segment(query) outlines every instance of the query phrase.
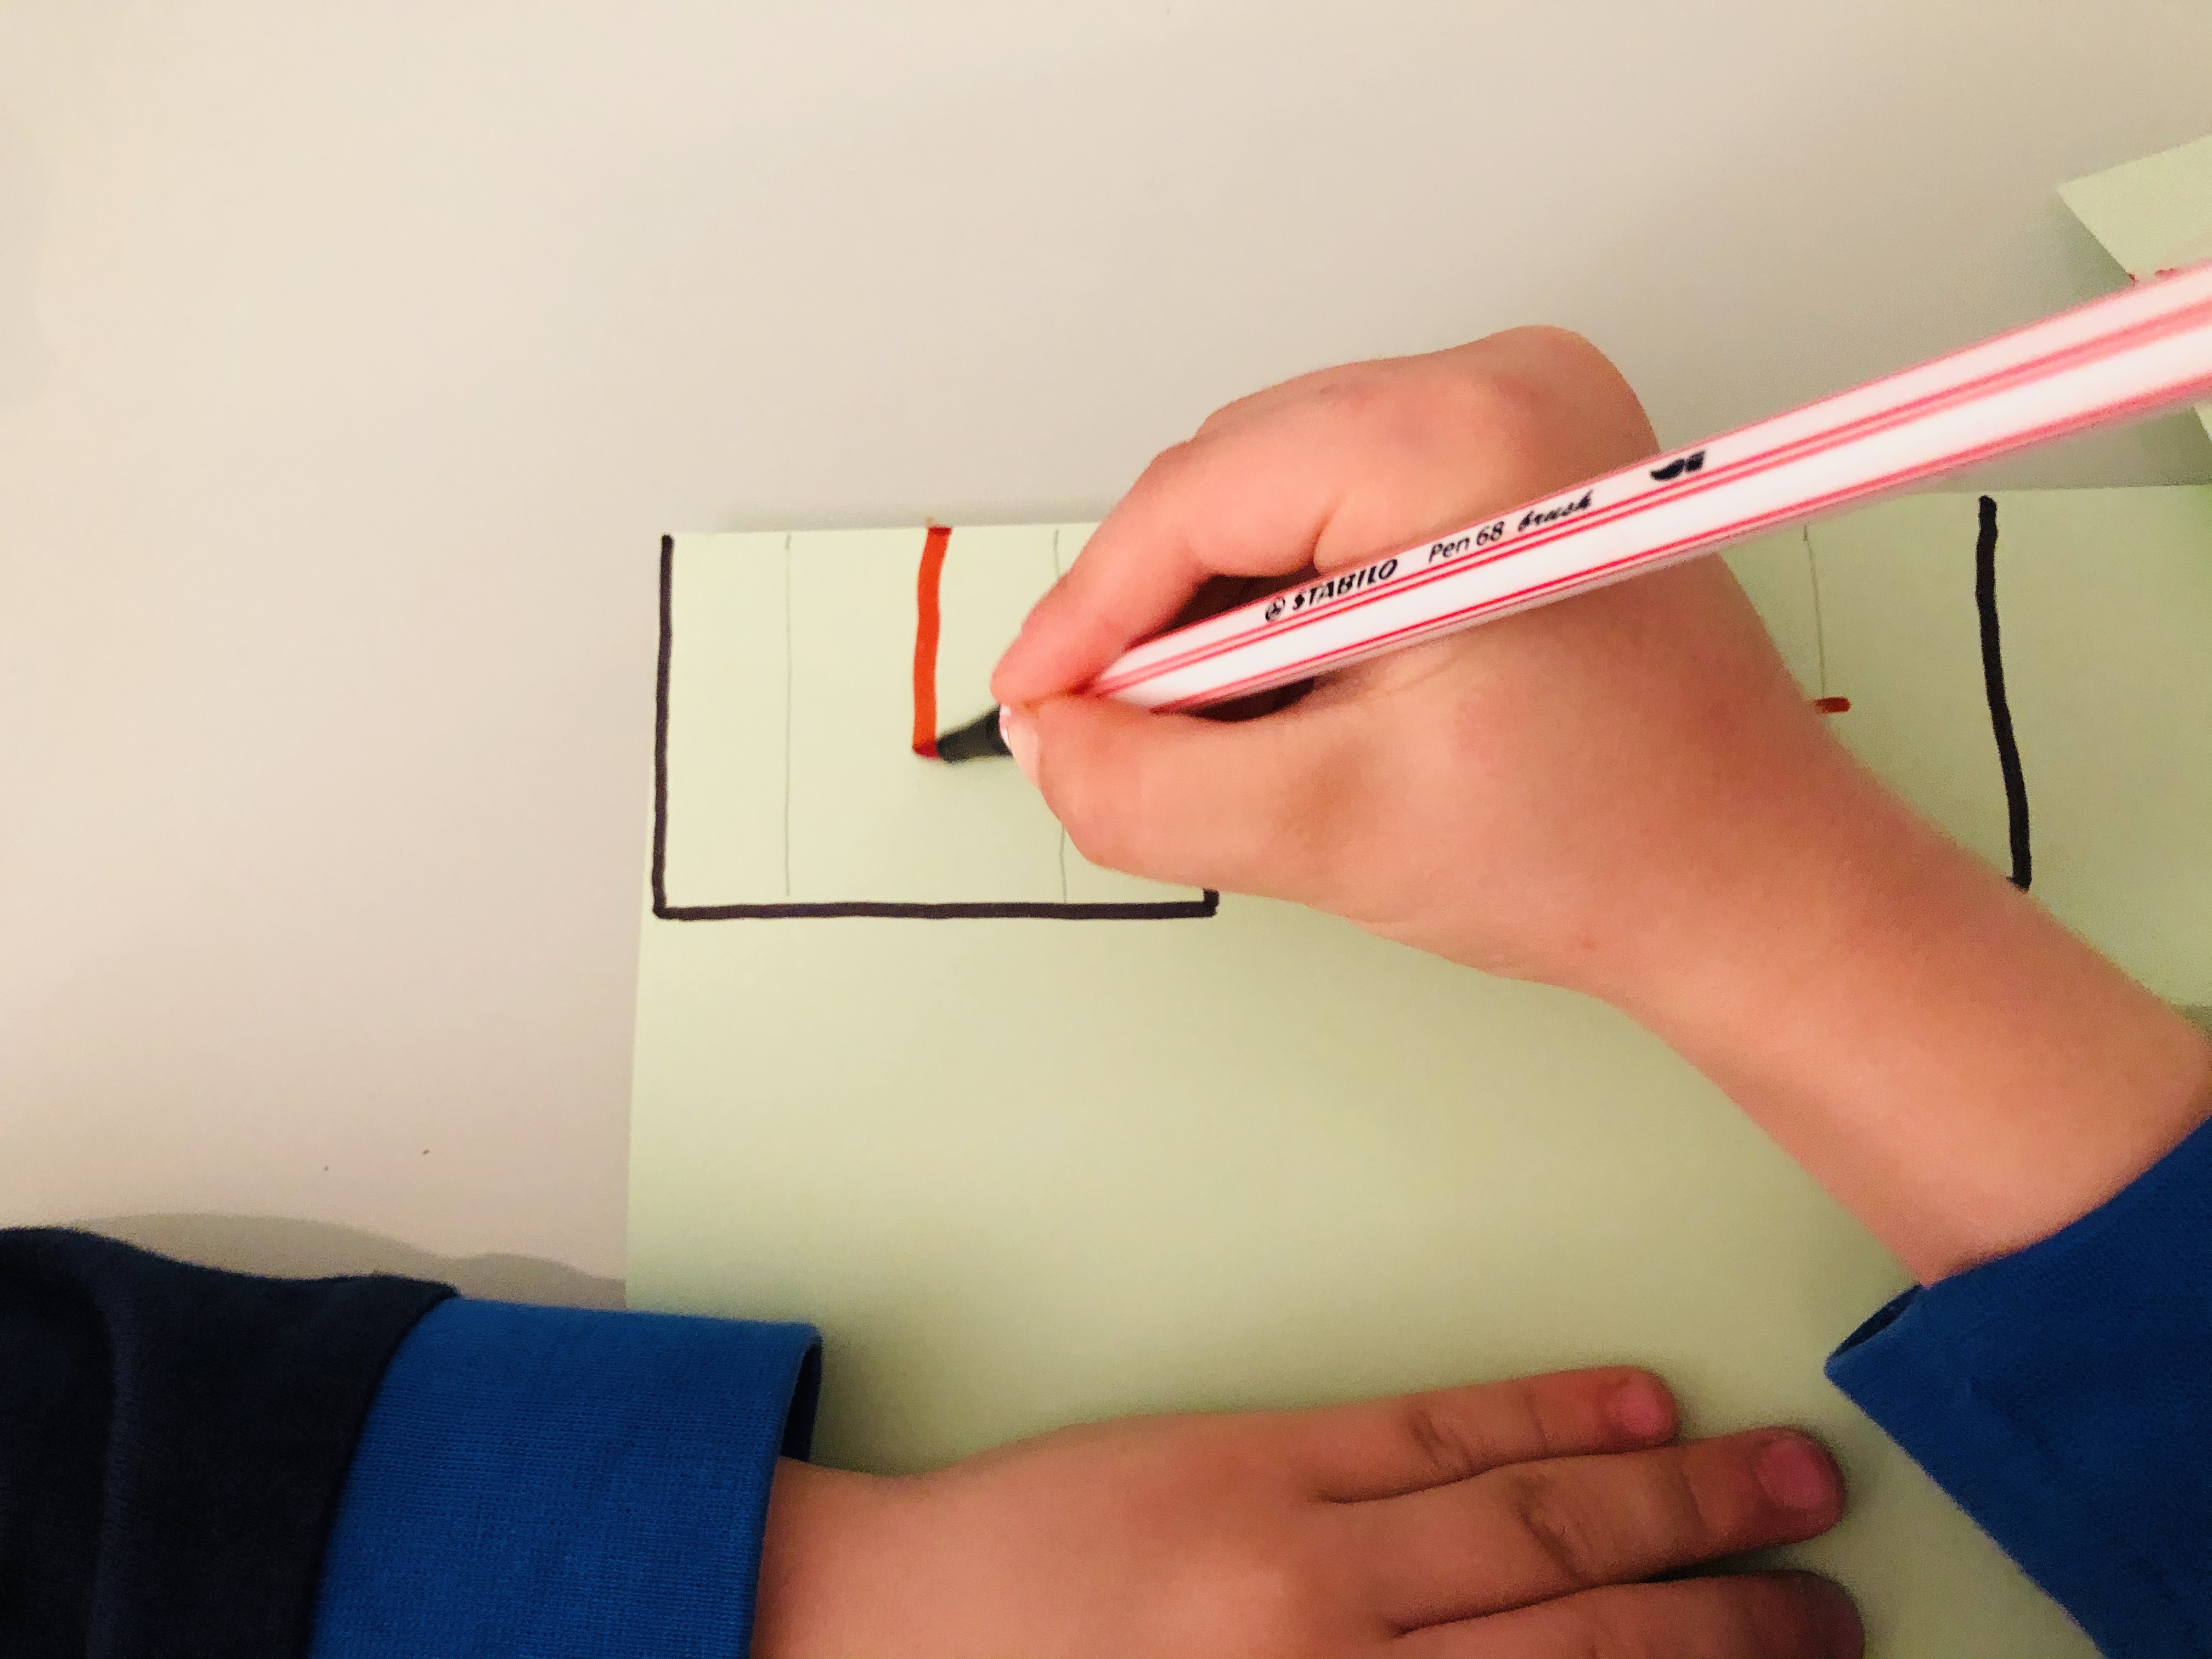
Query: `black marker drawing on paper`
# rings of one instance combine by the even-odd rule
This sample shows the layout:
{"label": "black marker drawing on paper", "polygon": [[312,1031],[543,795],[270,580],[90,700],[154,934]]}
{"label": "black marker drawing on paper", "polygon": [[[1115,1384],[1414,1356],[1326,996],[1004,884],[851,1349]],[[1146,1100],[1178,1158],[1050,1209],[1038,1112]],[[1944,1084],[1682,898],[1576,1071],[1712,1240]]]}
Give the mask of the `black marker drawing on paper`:
{"label": "black marker drawing on paper", "polygon": [[1998,538],[1996,504],[1991,495],[1978,497],[1978,523],[1975,556],[1975,591],[1985,695],[2006,796],[2012,884],[2022,891],[2029,889],[2033,875],[2029,809],[2023,770],[2006,693],[1996,596],[1996,557]]}
{"label": "black marker drawing on paper", "polygon": [[1210,889],[1190,899],[1085,902],[1025,901],[928,902],[862,900],[734,903],[674,904],[668,898],[668,849],[671,812],[670,763],[671,684],[674,648],[674,537],[663,537],[659,567],[659,637],[656,681],[653,804],[650,874],[652,914],[658,919],[679,921],[867,917],[926,920],[1045,919],[1074,921],[1203,920],[1218,914],[1220,894]]}

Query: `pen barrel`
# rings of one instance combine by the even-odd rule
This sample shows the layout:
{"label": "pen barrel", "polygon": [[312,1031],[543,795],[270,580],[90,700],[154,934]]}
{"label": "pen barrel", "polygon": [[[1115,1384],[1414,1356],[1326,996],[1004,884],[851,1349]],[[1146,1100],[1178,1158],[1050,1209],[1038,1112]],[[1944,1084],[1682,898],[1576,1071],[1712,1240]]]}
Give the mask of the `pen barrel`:
{"label": "pen barrel", "polygon": [[1135,647],[1104,671],[1089,690],[1139,707],[1169,711],[1193,708],[1271,689],[1708,552],[1790,524],[1807,521],[1954,470],[2106,423],[2136,419],[2212,393],[2212,263],[2205,263],[1710,441],[1522,505],[1452,534],[1316,580]]}

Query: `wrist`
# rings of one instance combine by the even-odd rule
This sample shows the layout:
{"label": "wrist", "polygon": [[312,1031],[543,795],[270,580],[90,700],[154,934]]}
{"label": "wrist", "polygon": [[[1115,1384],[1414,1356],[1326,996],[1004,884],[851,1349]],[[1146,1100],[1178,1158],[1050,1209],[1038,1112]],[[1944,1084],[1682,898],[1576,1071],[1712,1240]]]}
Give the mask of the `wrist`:
{"label": "wrist", "polygon": [[1808,741],[1741,749],[1724,775],[1718,764],[1680,789],[1688,806],[1680,821],[1653,825],[1643,869],[1623,872],[1614,910],[1622,921],[1597,941],[1559,982],[1614,1006],[1647,1025],[1724,1039],[1764,996],[1817,975],[1820,957],[1850,934],[1899,911],[1954,848],[1926,827],[1825,733]]}
{"label": "wrist", "polygon": [[[868,1565],[877,1549],[872,1522],[890,1481],[783,1458],[777,1463],[763,1537],[751,1651],[757,1659],[827,1659],[855,1650],[847,1644],[855,1630],[866,1631],[872,1605]],[[860,1651],[894,1645],[889,1626]]]}
{"label": "wrist", "polygon": [[1838,750],[1835,762],[1747,841],[1728,892],[1678,928],[1672,963],[1617,981],[1607,996],[1704,1071],[1925,1281],[2034,1243],[2097,1206],[2160,1158],[2212,1111],[2212,1054],[2201,1033],[2114,968],[1984,864],[1924,823]]}

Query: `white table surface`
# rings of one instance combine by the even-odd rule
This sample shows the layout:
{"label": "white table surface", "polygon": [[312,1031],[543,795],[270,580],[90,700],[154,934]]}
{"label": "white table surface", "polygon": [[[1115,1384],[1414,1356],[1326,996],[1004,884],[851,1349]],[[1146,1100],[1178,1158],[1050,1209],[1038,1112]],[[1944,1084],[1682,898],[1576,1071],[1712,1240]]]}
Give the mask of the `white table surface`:
{"label": "white table surface", "polygon": [[[2211,127],[2212,6],[2150,0],[2021,9],[1970,0],[1687,6],[1190,3],[1118,7],[404,0],[347,8],[252,1],[0,0],[0,1222],[94,1220],[200,1258],[289,1272],[380,1266],[455,1275],[471,1290],[605,1304],[620,1299],[632,986],[648,777],[655,546],[663,530],[1096,517],[1147,457],[1231,396],[1329,361],[1433,348],[1526,319],[1579,327],[1624,364],[1670,442],[1766,413],[2111,287],[2117,275],[2051,187]],[[2008,483],[2156,483],[2212,477],[2203,432],[2185,416],[1987,474]]]}

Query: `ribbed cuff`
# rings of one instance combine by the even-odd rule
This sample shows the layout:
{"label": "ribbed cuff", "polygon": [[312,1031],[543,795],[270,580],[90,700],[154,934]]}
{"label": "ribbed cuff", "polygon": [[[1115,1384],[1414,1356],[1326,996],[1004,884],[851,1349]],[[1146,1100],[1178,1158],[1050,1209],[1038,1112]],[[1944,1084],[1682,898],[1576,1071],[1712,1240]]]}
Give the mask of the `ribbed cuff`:
{"label": "ribbed cuff", "polygon": [[1859,1328],[1829,1360],[1828,1376],[1917,1462],[2108,1653],[2136,1658],[2212,1655],[2212,1124],[2205,1125],[2101,1207],[2030,1248],[1896,1298]]}
{"label": "ribbed cuff", "polygon": [[818,1338],[811,1327],[453,1301],[432,1310],[409,1335],[387,1370],[355,1454],[326,1549],[316,1604],[311,1659],[743,1659],[750,1640],[768,1499],[778,1455],[805,1455],[818,1379]]}

